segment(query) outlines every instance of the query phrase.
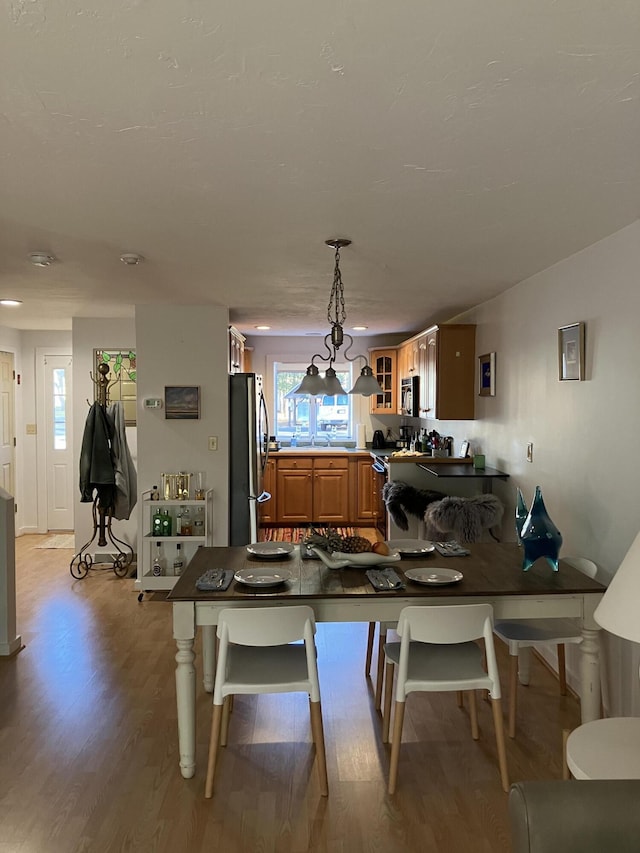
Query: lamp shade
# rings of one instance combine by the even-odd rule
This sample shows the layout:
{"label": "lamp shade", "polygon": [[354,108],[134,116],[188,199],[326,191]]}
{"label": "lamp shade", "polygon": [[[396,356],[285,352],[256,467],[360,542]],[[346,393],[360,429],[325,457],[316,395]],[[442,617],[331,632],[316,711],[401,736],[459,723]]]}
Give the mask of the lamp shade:
{"label": "lamp shade", "polygon": [[600,626],[616,636],[635,642],[640,642],[640,532],[632,544],[607,589],[601,601],[594,612],[594,618]]}
{"label": "lamp shade", "polygon": [[336,395],[346,395],[347,392],[345,391],[337,377],[336,373],[332,366],[326,370],[324,380],[326,389],[324,393],[331,396]]}
{"label": "lamp shade", "polygon": [[359,394],[363,396],[369,396],[383,393],[383,390],[373,374],[372,368],[368,365],[362,368],[361,373],[354,386],[349,392],[349,394]]}
{"label": "lamp shade", "polygon": [[297,396],[301,396],[310,395],[314,396],[328,392],[325,391],[325,379],[319,375],[318,368],[312,363],[307,369],[306,375],[294,393]]}

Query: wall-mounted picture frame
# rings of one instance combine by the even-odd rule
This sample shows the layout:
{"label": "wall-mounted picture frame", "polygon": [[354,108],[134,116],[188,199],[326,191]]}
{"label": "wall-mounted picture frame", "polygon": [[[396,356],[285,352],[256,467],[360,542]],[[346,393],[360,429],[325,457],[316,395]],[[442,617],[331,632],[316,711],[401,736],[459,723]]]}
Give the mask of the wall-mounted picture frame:
{"label": "wall-mounted picture frame", "polygon": [[199,419],[200,415],[200,386],[165,386],[165,419]]}
{"label": "wall-mounted picture frame", "polygon": [[495,396],[496,390],[495,382],[496,376],[496,353],[492,352],[478,356],[478,374],[479,388],[478,392],[479,396]]}
{"label": "wall-mounted picture frame", "polygon": [[578,322],[558,328],[558,365],[560,381],[583,380],[585,376],[585,322]]}

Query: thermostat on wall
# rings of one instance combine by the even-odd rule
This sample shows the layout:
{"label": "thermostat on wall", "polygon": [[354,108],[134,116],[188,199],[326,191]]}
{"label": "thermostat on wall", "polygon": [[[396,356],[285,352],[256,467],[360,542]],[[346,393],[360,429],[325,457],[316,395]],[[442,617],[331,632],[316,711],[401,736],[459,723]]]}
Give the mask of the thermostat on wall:
{"label": "thermostat on wall", "polygon": [[162,399],[158,398],[144,398],[144,407],[147,409],[158,409],[162,408],[163,404]]}

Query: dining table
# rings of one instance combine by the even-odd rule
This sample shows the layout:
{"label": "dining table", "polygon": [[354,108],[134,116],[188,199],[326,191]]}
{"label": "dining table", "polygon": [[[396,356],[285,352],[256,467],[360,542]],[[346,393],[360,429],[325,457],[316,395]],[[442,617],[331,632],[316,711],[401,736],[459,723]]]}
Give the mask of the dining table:
{"label": "dining table", "polygon": [[[442,556],[436,551],[388,562],[370,568],[392,568],[403,583],[402,588],[376,589],[368,579],[365,565],[331,569],[320,560],[307,557],[307,550],[297,545],[287,554],[274,558],[250,552],[246,547],[200,547],[168,595],[173,611],[173,635],[176,645],[176,695],[181,776],[193,778],[196,764],[196,679],[194,643],[198,629],[202,629],[203,682],[205,691],[212,692],[215,672],[215,630],[221,610],[231,607],[261,607],[306,604],[312,608],[317,622],[395,622],[406,605],[432,606],[484,602],[492,604],[495,620],[564,617],[575,617],[581,625],[580,699],[582,723],[600,717],[600,658],[599,627],[592,615],[606,588],[560,559],[559,570],[554,572],[546,560],[540,559],[527,571],[523,571],[523,551],[517,544],[492,542],[467,545],[465,556]],[[287,573],[288,580],[275,586],[254,587],[235,579],[253,569]],[[405,573],[418,568],[453,570],[462,577],[453,583],[414,582]],[[208,570],[230,570],[235,578],[227,589],[199,590],[196,583]],[[450,574],[433,571],[434,576]]]}

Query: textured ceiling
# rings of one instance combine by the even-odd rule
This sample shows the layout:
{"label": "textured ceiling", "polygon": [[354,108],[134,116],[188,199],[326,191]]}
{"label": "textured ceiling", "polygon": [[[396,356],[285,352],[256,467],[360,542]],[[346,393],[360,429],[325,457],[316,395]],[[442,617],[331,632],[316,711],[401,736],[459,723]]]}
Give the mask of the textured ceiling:
{"label": "textured ceiling", "polygon": [[[132,316],[133,305],[150,302],[227,305],[234,323],[247,334],[264,321],[279,335],[327,331],[326,310],[334,260],[323,240],[338,235],[354,242],[341,255],[349,326],[363,322],[372,333],[412,331],[460,313],[639,218],[640,137],[639,90],[640,6],[637,1],[405,0],[396,6],[371,0],[309,0],[70,2],[66,0],[16,0],[3,4],[0,31],[0,295],[24,300],[21,308],[0,308],[0,325],[24,329],[71,328],[71,317]],[[49,251],[58,261],[44,270],[30,265],[27,255],[36,249]],[[118,258],[128,250],[144,255],[145,263],[127,268]]]}

